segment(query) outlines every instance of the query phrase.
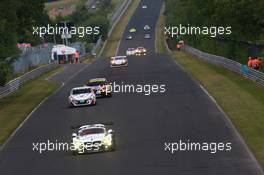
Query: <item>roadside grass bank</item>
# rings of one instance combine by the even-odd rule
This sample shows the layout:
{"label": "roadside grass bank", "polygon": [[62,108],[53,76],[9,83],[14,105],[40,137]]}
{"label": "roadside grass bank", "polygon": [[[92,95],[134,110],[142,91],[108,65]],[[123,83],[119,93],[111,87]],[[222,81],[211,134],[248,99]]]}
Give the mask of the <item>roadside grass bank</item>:
{"label": "roadside grass bank", "polygon": [[113,56],[115,53],[118,46],[119,42],[122,38],[124,30],[130,19],[137,7],[140,1],[141,0],[132,0],[132,1],[125,13],[123,14],[115,26],[112,33],[109,37],[106,42],[107,42],[102,53],[102,56],[107,57]]}
{"label": "roadside grass bank", "polygon": [[231,120],[250,148],[261,165],[264,167],[264,121],[264,87],[259,86],[250,80],[246,79],[235,73],[225,69],[216,65],[211,64],[199,59],[187,53],[179,52],[172,52],[171,56],[202,84],[215,99]]}
{"label": "roadside grass bank", "polygon": [[19,125],[30,113],[38,104],[40,104],[43,99],[51,94],[58,88],[59,84],[56,82],[45,80],[50,76],[58,72],[63,70],[63,67],[57,67],[57,68],[29,81],[22,85],[18,90],[11,94],[1,99],[0,100],[0,144],[3,144],[5,141]]}
{"label": "roadside grass bank", "polygon": [[[249,147],[262,167],[264,167],[264,118],[264,87],[258,85],[254,82],[224,68],[204,61],[188,53],[184,52],[173,51],[169,54],[189,73],[202,84],[202,85],[213,97],[230,119]],[[163,33],[158,31],[156,43],[157,52],[162,53],[167,52]],[[164,27],[163,21],[165,16],[161,15],[157,26],[156,31]]]}
{"label": "roadside grass bank", "polygon": [[165,41],[164,29],[165,23],[165,17],[164,13],[165,9],[165,4],[163,4],[160,14],[158,21],[156,25],[156,43],[155,41],[156,51],[158,53],[165,53],[166,51],[166,47],[164,43]]}

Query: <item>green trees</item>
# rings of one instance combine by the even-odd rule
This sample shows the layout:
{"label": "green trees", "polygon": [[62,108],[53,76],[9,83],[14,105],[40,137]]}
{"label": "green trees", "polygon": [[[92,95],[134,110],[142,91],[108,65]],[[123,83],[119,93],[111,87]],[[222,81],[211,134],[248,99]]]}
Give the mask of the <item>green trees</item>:
{"label": "green trees", "polygon": [[110,24],[109,22],[108,15],[113,9],[111,8],[112,6],[112,1],[110,0],[101,0],[96,11],[96,12],[88,10],[83,6],[78,8],[76,12],[75,12],[71,15],[65,18],[65,20],[68,20],[74,22],[75,26],[88,27],[99,27],[99,29],[100,33],[96,35],[92,34],[93,35],[87,35],[84,37],[75,37],[74,40],[78,41],[82,41],[88,43],[95,42],[100,36],[101,35],[103,40],[106,40]]}
{"label": "green trees", "polygon": [[[184,35],[180,37],[186,41],[186,42],[202,50],[221,55],[234,59],[241,62],[244,62],[248,55],[257,54],[260,53],[254,53],[251,49],[256,44],[264,44],[264,13],[263,9],[264,5],[264,0],[205,0],[201,1],[195,0],[166,0],[166,10],[165,12],[167,16],[166,21],[166,26],[179,26],[179,24],[185,25],[190,24],[190,26],[209,26],[207,27],[214,26],[218,27],[221,26],[226,27],[231,26],[232,35],[220,35],[215,38],[211,38],[210,36],[198,35]],[[171,42],[175,43],[176,39],[170,39]]]}
{"label": "green trees", "polygon": [[33,30],[32,27],[47,23],[49,19],[44,10],[44,1],[40,0],[37,1],[33,0],[1,0],[0,7],[0,24],[1,22],[0,29],[0,84],[2,85],[6,82],[6,77],[10,69],[9,66],[10,61],[7,62],[6,59],[8,56],[14,58],[19,52],[15,44],[24,42],[33,44],[37,44],[42,41],[40,38],[32,35]]}

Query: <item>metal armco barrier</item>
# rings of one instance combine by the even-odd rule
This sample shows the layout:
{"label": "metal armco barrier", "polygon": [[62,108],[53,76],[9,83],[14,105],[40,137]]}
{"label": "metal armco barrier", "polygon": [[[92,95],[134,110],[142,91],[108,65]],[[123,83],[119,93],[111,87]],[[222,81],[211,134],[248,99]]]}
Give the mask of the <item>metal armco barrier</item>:
{"label": "metal armco barrier", "polygon": [[5,85],[4,87],[0,87],[0,98],[4,97],[11,93],[15,91],[25,82],[36,77],[40,76],[40,75],[53,69],[58,65],[54,63],[50,63],[52,64],[45,65],[35,69],[21,76],[16,78],[17,79],[12,80]]}
{"label": "metal armco barrier", "polygon": [[227,69],[240,74],[250,79],[263,86],[264,86],[264,73],[253,69],[249,68],[245,71],[244,69],[243,71],[243,66],[242,64],[227,58],[221,56],[217,56],[212,54],[206,53],[192,47],[185,44],[183,48],[183,50],[191,54],[196,56],[201,59],[214,64],[220,65]]}

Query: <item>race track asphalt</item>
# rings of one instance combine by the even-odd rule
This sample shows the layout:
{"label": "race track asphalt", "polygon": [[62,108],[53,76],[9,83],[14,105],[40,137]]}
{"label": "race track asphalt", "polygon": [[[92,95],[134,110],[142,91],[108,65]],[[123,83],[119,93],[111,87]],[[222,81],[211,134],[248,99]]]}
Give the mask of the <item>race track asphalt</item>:
{"label": "race track asphalt", "polygon": [[[154,29],[160,10],[162,0],[142,0],[134,15],[127,26],[125,36],[131,26],[138,30],[133,40],[122,40],[119,51],[122,55],[128,47],[146,46],[150,52],[145,56],[129,56],[129,67],[115,68],[110,68],[108,58],[101,58],[86,66],[82,66],[79,73],[67,81],[64,86],[46,100],[32,115],[3,148],[0,154],[0,175],[104,175],[192,175],[255,175],[260,174],[258,167],[240,140],[235,133],[233,128],[225,117],[208,96],[192,78],[187,74],[166,54],[155,54],[154,39]],[[73,156],[71,152],[61,151],[47,151],[41,154],[32,150],[32,143],[52,141],[57,142],[70,142],[72,131],[71,126],[75,124],[81,124],[114,121],[113,128],[116,132],[117,150],[113,152]],[[82,86],[89,79],[95,77],[105,77],[110,81],[120,84],[144,85],[149,84],[166,85],[165,93],[153,93],[147,96],[142,93],[115,93],[112,98],[98,99],[98,105],[92,107],[68,108],[67,97],[70,89],[76,86]],[[164,149],[164,143],[181,141],[189,142],[232,142],[232,151],[220,151],[214,154],[207,151],[176,151],[172,154]],[[151,40],[147,40],[143,38],[144,33],[143,28],[145,24],[150,25]],[[142,4],[147,4],[147,9],[141,9]],[[56,76],[61,77],[65,80],[65,76]]]}

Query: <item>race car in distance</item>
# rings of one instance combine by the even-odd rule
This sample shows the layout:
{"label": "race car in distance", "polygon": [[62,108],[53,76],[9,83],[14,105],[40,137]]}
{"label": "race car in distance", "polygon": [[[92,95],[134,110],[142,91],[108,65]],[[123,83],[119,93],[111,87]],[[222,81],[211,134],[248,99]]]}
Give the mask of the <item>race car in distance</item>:
{"label": "race car in distance", "polygon": [[142,47],[137,47],[136,52],[137,55],[146,55],[147,51],[146,48]]}
{"label": "race car in distance", "polygon": [[96,105],[96,96],[93,91],[90,87],[85,86],[83,87],[77,87],[72,89],[70,93],[70,96],[68,97],[68,101],[71,107],[81,106],[90,105]]}
{"label": "race car in distance", "polygon": [[129,55],[135,55],[137,51],[136,50],[135,48],[128,48],[126,52],[127,57]]}
{"label": "race car in distance", "polygon": [[145,9],[147,8],[147,5],[143,5],[142,8]]}
{"label": "race car in distance", "polygon": [[110,97],[112,95],[111,92],[111,83],[108,83],[106,79],[107,78],[93,78],[95,79],[90,79],[87,84],[87,86],[91,88],[94,92],[97,98],[98,97]]}
{"label": "race car in distance", "polygon": [[128,31],[131,33],[136,33],[136,28],[132,28]]}
{"label": "race car in distance", "polygon": [[71,128],[77,130],[77,132],[74,132],[72,135],[73,154],[82,154],[86,153],[99,152],[114,151],[115,149],[115,142],[114,131],[111,129],[106,130],[106,125],[113,125],[111,124],[92,124],[88,125],[85,125],[73,127]]}
{"label": "race car in distance", "polygon": [[110,60],[111,67],[115,67],[126,66],[128,65],[128,61],[126,57],[127,56],[114,56],[116,57],[111,57],[111,62]]}
{"label": "race car in distance", "polygon": [[134,38],[133,37],[132,35],[127,35],[126,40],[130,40]]}
{"label": "race car in distance", "polygon": [[144,30],[150,30],[150,29],[149,25],[145,25],[144,28]]}
{"label": "race car in distance", "polygon": [[144,37],[146,39],[150,39],[150,34],[145,34]]}

